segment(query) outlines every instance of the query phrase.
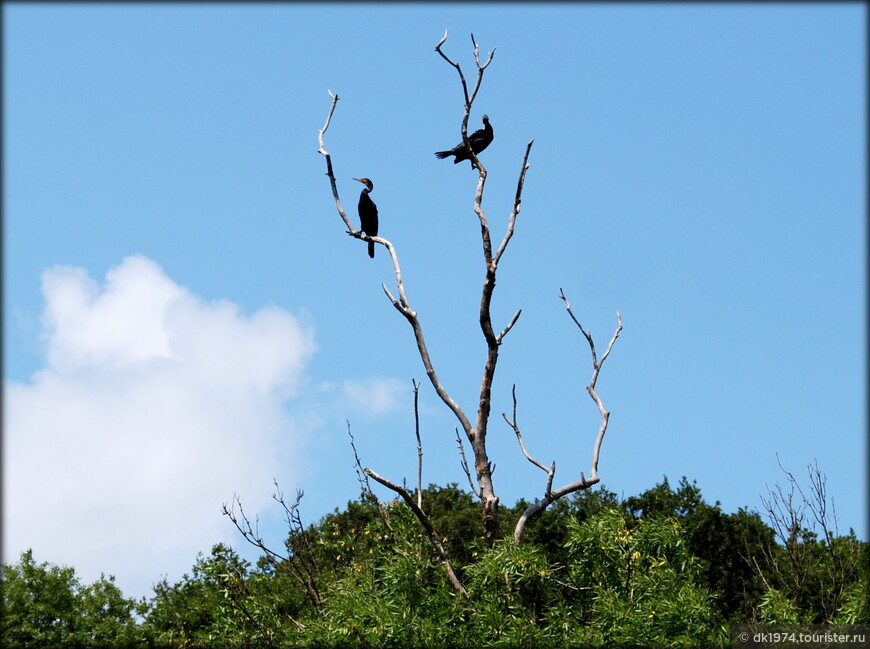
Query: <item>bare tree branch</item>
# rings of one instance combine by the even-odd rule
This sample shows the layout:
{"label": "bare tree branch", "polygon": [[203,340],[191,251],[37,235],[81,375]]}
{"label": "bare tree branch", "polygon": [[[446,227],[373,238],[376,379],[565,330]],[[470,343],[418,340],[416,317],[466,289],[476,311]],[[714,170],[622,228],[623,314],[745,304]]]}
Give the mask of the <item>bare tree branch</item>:
{"label": "bare tree branch", "polygon": [[337,186],[337,182],[334,173],[330,154],[326,150],[324,144],[324,136],[331,122],[339,97],[330,91],[328,91],[333,100],[325,124],[318,132],[318,136],[319,146],[318,153],[324,155],[327,167],[327,175],[329,178],[333,195],[339,215],[342,219],[347,227],[347,234],[353,237],[366,242],[372,241],[378,243],[385,244],[385,240],[378,237],[370,236],[358,230],[356,230],[342,207]]}
{"label": "bare tree branch", "polygon": [[450,585],[462,596],[468,600],[469,595],[453,569],[442,545],[439,536],[428,517],[418,505],[406,489],[382,477],[367,467],[364,472],[381,484],[400,495],[416,516],[427,533],[432,544],[439,558],[439,561],[444,569]]}
{"label": "bare tree branch", "polygon": [[521,449],[525,457],[533,464],[548,474],[549,478],[548,482],[548,486],[545,493],[549,493],[553,474],[555,470],[555,461],[549,469],[533,458],[528,452],[526,448],[518,425],[516,412],[517,410],[516,385],[514,384],[512,388],[513,410],[513,419],[509,419],[505,413],[502,413],[503,418],[514,431],[519,443]]}
{"label": "bare tree branch", "polygon": [[599,482],[599,478],[591,479],[586,479],[581,471],[581,479],[577,481],[545,494],[543,498],[534,503],[527,508],[520,517],[515,528],[514,536],[514,540],[517,545],[521,543],[525,528],[528,522],[554,502],[565,496],[577,491],[583,490],[588,488]]}
{"label": "bare tree branch", "polygon": [[[268,557],[275,562],[278,567],[286,569],[302,585],[315,608],[319,610],[322,603],[322,597],[317,586],[320,571],[309,544],[297,509],[303,495],[302,490],[297,492],[296,504],[288,506],[280,493],[273,494],[273,498],[283,506],[291,529],[291,534],[285,544],[289,552],[288,557],[276,552],[266,545],[258,530],[258,517],[252,525],[244,511],[240,498],[234,494],[232,504],[229,508],[225,502],[222,506],[222,513],[228,517],[246,541],[265,552]],[[299,547],[294,547],[294,541],[299,542]],[[238,506],[239,515],[235,513]]]}
{"label": "bare tree branch", "polygon": [[448,30],[445,31],[444,35],[435,48],[435,51],[446,61],[458,71],[464,95],[464,102],[466,107],[470,106],[471,103],[464,74],[459,64],[450,59],[441,49],[441,46],[446,42],[448,35]]}
{"label": "bare tree branch", "polygon": [[594,448],[590,477],[590,481],[598,482],[598,474],[597,470],[601,444],[607,429],[610,413],[606,410],[602,401],[595,390],[599,373],[604,362],[610,353],[623,328],[622,319],[618,310],[616,314],[618,324],[603,356],[598,360],[596,354],[595,346],[590,332],[584,329],[574,314],[570,303],[560,287],[560,297],[564,302],[570,316],[588,341],[593,361],[593,374],[587,390],[599,409],[602,419]]}
{"label": "bare tree branch", "polygon": [[[231,506],[229,508],[225,502],[222,506],[222,513],[226,515],[246,540],[253,545],[262,549],[270,556],[280,561],[287,561],[288,558],[266,547],[264,542],[258,531],[258,518],[256,518],[253,526],[244,511],[240,498],[234,494]],[[239,510],[239,515],[235,513],[236,505]]]}
{"label": "bare tree branch", "polygon": [[457,429],[455,429],[458,446],[461,458],[461,466],[468,479],[471,490],[479,499],[482,499],[480,493],[474,485],[470,472],[464,450],[464,445]]}
{"label": "bare tree branch", "polygon": [[481,65],[479,54],[479,48],[472,33],[471,37],[475,61],[478,71],[475,85],[470,95],[465,77],[460,65],[452,60],[442,51],[441,47],[446,41],[448,33],[445,29],[445,34],[436,46],[435,49],[444,60],[456,69],[459,75],[463,91],[464,101],[464,114],[461,129],[462,140],[469,154],[473,167],[481,171],[481,182],[485,177],[486,173],[469,143],[467,135],[467,125],[472,105],[481,85],[484,71],[492,61],[495,51],[495,47],[490,53],[486,62]]}
{"label": "bare tree branch", "polygon": [[326,158],[327,174],[330,180],[333,195],[338,213],[347,226],[349,233],[356,233],[354,228],[342,207],[339,196],[332,165],[331,156],[326,150],[324,144],[324,136],[331,122],[332,117],[339,99],[338,95],[328,91],[332,99],[331,105],[325,124],[318,132],[319,147],[318,152]]}
{"label": "bare tree branch", "polygon": [[364,496],[371,501],[372,499],[376,500],[373,494],[367,475],[364,474],[362,464],[355,445],[355,440],[351,430],[350,422],[346,419],[347,432],[350,439],[350,442],[354,457],[354,467],[361,490]]}
{"label": "bare tree branch", "polygon": [[423,453],[420,433],[419,414],[418,404],[420,383],[412,379],[412,384],[414,391],[414,406],[415,428],[415,433],[417,441],[418,460],[417,483],[417,501],[418,507],[422,508],[422,475]]}
{"label": "bare tree branch", "polygon": [[522,309],[518,309],[505,328],[497,335],[495,339],[497,344],[500,345],[504,337],[512,328],[522,313]]}
{"label": "bare tree branch", "polygon": [[462,409],[444,388],[435,370],[429,354],[422,328],[416,312],[410,306],[405,295],[398,259],[392,244],[386,240],[381,240],[388,250],[393,262],[399,296],[398,300],[393,296],[386,286],[382,284],[382,288],[393,305],[406,319],[412,327],[420,356],[429,379],[439,397],[456,416],[467,435],[471,438],[472,432],[472,425]]}
{"label": "bare tree branch", "polygon": [[312,591],[317,592],[317,584],[321,578],[321,571],[301,518],[299,510],[304,491],[298,488],[296,492],[296,498],[294,504],[288,506],[278,485],[277,480],[273,479],[275,491],[272,496],[274,500],[280,504],[285,512],[285,519],[293,533],[285,543],[290,551],[291,560],[301,566],[301,570],[310,584]]}
{"label": "bare tree branch", "polygon": [[520,517],[515,528],[514,539],[517,544],[521,542],[526,524],[553,502],[571,493],[588,488],[599,482],[598,467],[601,446],[607,429],[610,414],[606,409],[595,388],[602,365],[610,353],[623,327],[621,316],[617,310],[617,327],[603,356],[599,361],[591,333],[585,330],[574,314],[570,303],[560,288],[560,297],[565,303],[568,313],[589,343],[593,364],[593,373],[587,391],[596,404],[601,415],[601,421],[593,448],[590,476],[588,480],[581,471],[580,480],[564,486],[554,491],[551,491],[555,462],[552,466],[552,473],[532,458],[526,451],[516,423],[516,402],[514,398],[514,421],[510,420],[503,414],[506,421],[513,428],[519,439],[523,452],[529,460],[549,473],[544,497],[528,507]]}
{"label": "bare tree branch", "polygon": [[373,492],[367,474],[365,474],[355,443],[355,439],[352,433],[350,422],[346,419],[347,431],[354,457],[354,468],[357,475],[357,479],[360,485],[363,498],[376,507],[379,515],[388,529],[392,530],[388,514],[377,497]]}
{"label": "bare tree branch", "polygon": [[[463,90],[464,112],[461,129],[463,142],[478,173],[478,179],[474,202],[474,212],[479,218],[486,271],[482,289],[479,313],[479,321],[487,346],[487,354],[480,386],[477,417],[474,425],[444,387],[438,377],[429,354],[418,315],[411,307],[406,295],[397,253],[392,243],[382,237],[371,237],[355,230],[341,207],[330,155],[325,149],[324,135],[330,124],[338,98],[330,92],[333,100],[325,125],[319,132],[320,153],[326,157],[327,168],[337,209],[351,236],[384,245],[392,260],[397,292],[397,297],[382,283],[382,288],[392,304],[406,319],[412,327],[420,356],[429,379],[439,397],[456,416],[472,447],[478,488],[476,492],[483,503],[485,539],[491,546],[497,538],[498,498],[495,493],[492,481],[494,467],[487,457],[486,437],[491,408],[491,393],[500,344],[516,323],[522,311],[518,309],[501,333],[496,334],[492,326],[491,306],[498,264],[512,237],[521,204],[521,198],[532,142],[527,144],[518,181],[513,208],[510,214],[506,231],[495,257],[493,256],[490,230],[482,204],[487,172],[471,148],[467,135],[467,125],[472,105],[481,86],[484,72],[493,60],[494,48],[485,62],[481,61],[478,45],[472,33],[471,37],[477,73],[474,85],[470,92],[462,67],[441,51],[447,37],[447,31],[434,49],[444,60],[457,70]],[[421,469],[418,469],[418,496],[422,492]],[[422,462],[422,447],[418,444],[418,460]]]}
{"label": "bare tree branch", "polygon": [[476,96],[482,82],[483,72],[489,65],[492,61],[495,51],[494,47],[490,52],[487,61],[481,65],[479,54],[479,48],[472,33],[471,38],[474,50],[474,56],[478,71],[477,79],[474,87],[470,95],[469,94],[465,77],[460,65],[452,60],[442,51],[441,47],[446,41],[448,36],[448,32],[446,29],[444,35],[435,48],[441,57],[457,70],[459,75],[463,91],[467,120],[467,114]]}
{"label": "bare tree branch", "polygon": [[512,236],[520,206],[522,188],[528,164],[531,142],[527,146],[522,166],[513,208],[508,223],[507,231],[497,254],[493,258],[490,228],[482,204],[487,172],[471,148],[467,136],[467,125],[472,105],[482,82],[484,71],[493,60],[494,50],[490,54],[485,63],[481,63],[478,45],[472,33],[473,52],[477,71],[477,79],[473,90],[469,94],[468,85],[460,64],[452,60],[441,50],[447,36],[447,32],[435,48],[439,55],[449,64],[457,70],[462,85],[465,104],[461,131],[463,140],[473,165],[478,171],[478,176],[473,209],[480,222],[485,271],[479,311],[479,323],[488,348],[480,387],[477,418],[473,430],[466,431],[474,454],[475,469],[480,495],[484,508],[484,530],[487,543],[492,546],[497,536],[498,500],[492,481],[493,467],[488,458],[486,443],[487,428],[491,411],[491,395],[493,381],[498,360],[499,346],[519,317],[521,310],[517,311],[513,318],[501,333],[496,335],[492,324],[491,305],[496,279],[498,263]]}
{"label": "bare tree branch", "polygon": [[[795,476],[784,468],[777,453],[777,463],[787,478],[789,488],[787,494],[778,482],[773,492],[768,486],[766,498],[762,496],[761,500],[778,538],[785,547],[790,566],[781,569],[772,556],[768,555],[768,562],[781,580],[790,583],[796,601],[801,601],[804,596],[807,582],[812,574],[824,575],[824,596],[821,602],[827,621],[833,619],[840,607],[841,600],[851,579],[850,570],[843,547],[834,541],[838,535],[836,516],[828,514],[828,499],[826,491],[826,478],[819,468],[817,462],[807,465],[810,493],[806,494]],[[819,555],[807,540],[813,536],[821,537],[819,541],[826,550],[826,555]],[[812,517],[811,528],[804,527],[808,519],[807,510]],[[816,533],[816,528],[821,528],[821,536]]]}
{"label": "bare tree branch", "polygon": [[527,144],[517,184],[513,208],[508,221],[507,230],[503,239],[495,256],[494,261],[497,265],[506,249],[509,242],[513,235],[516,220],[521,208],[521,201],[526,172],[529,168],[528,160],[534,140],[527,143]]}
{"label": "bare tree branch", "polygon": [[768,556],[768,562],[782,582],[791,583],[792,594],[798,607],[802,604],[806,583],[812,566],[813,560],[806,545],[801,543],[805,517],[805,504],[795,503],[795,491],[798,485],[794,476],[779,465],[787,476],[790,486],[787,494],[778,482],[773,491],[767,486],[767,498],[761,495],[761,500],[777,536],[785,548],[789,563],[789,569],[783,570],[775,560]]}
{"label": "bare tree branch", "polygon": [[392,243],[385,238],[369,236],[355,230],[341,207],[330,155],[326,151],[323,143],[324,135],[331,121],[338,97],[330,92],[333,100],[325,125],[319,132],[320,151],[327,159],[327,174],[330,180],[338,211],[348,228],[348,234],[366,241],[372,241],[385,246],[392,260],[397,289],[399,297],[398,301],[382,283],[382,288],[393,305],[409,322],[412,326],[420,355],[430,381],[439,397],[456,416],[467,435],[471,435],[472,426],[466,415],[442,385],[435,371],[427,350],[422,328],[416,313],[411,307],[406,296],[397,253]]}
{"label": "bare tree branch", "polygon": [[[471,441],[476,437],[469,419],[456,402],[447,392],[439,380],[428,352],[422,328],[416,313],[410,306],[405,291],[398,256],[392,243],[381,237],[370,237],[355,231],[341,208],[330,157],[323,146],[323,135],[328,127],[338,98],[334,96],[332,106],[325,126],[320,132],[320,152],[327,158],[327,174],[330,179],[339,212],[349,229],[349,234],[363,239],[377,242],[385,246],[392,260],[398,296],[394,297],[384,283],[383,290],[393,305],[411,324],[423,364],[430,381],[439,397],[454,413]],[[379,476],[368,469],[362,469],[365,474],[374,478],[403,496],[415,512],[430,535],[454,587],[467,597],[463,587],[454,574],[435,534],[434,538],[431,525],[418,503],[413,501],[405,489]],[[487,465],[485,481],[492,472]]]}

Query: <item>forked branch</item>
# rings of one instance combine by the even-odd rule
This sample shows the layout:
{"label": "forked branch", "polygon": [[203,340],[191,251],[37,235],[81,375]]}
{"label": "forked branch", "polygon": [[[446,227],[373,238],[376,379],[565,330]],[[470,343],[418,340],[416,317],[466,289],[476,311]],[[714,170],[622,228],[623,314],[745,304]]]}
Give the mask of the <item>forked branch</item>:
{"label": "forked branch", "polygon": [[491,50],[485,63],[480,63],[479,48],[472,33],[471,37],[474,56],[477,69],[477,78],[472,91],[469,95],[468,87],[461,65],[451,59],[442,51],[441,47],[447,40],[448,33],[446,29],[444,35],[435,48],[439,55],[448,63],[456,69],[461,81],[464,99],[464,114],[461,129],[462,140],[469,154],[473,167],[481,171],[479,189],[482,189],[482,183],[485,179],[486,171],[481,165],[469,142],[467,135],[467,125],[472,106],[482,82],[484,71],[492,61],[495,49]]}
{"label": "forked branch", "polygon": [[581,471],[579,480],[564,486],[554,491],[551,489],[555,467],[555,461],[549,470],[531,457],[526,450],[516,420],[516,400],[514,395],[514,413],[512,421],[503,412],[503,417],[516,433],[523,453],[531,462],[548,473],[548,479],[543,498],[528,507],[520,517],[515,528],[514,540],[517,545],[521,542],[525,527],[530,520],[543,511],[553,502],[571,493],[588,488],[599,482],[598,467],[601,446],[607,429],[610,414],[606,409],[595,388],[602,365],[609,355],[623,328],[621,316],[617,310],[617,327],[602,357],[598,359],[594,342],[590,332],[584,328],[574,314],[570,303],[561,288],[559,297],[564,301],[569,315],[583,334],[589,344],[593,365],[593,371],[590,383],[587,387],[587,391],[598,407],[601,418],[599,429],[594,443],[589,479]]}
{"label": "forked branch", "polygon": [[598,481],[598,474],[597,470],[601,445],[606,432],[610,414],[605,408],[603,403],[595,390],[597,381],[602,365],[609,355],[623,328],[621,314],[617,310],[617,327],[602,357],[598,361],[594,343],[591,333],[583,328],[581,324],[574,314],[569,301],[560,287],[560,298],[564,301],[567,311],[573,320],[589,343],[593,364],[593,373],[590,383],[587,387],[587,391],[596,404],[601,415],[601,422],[594,448],[590,476],[590,480]]}
{"label": "forked branch", "polygon": [[466,117],[481,85],[483,73],[493,60],[495,48],[491,50],[485,63],[481,64],[479,53],[479,47],[472,32],[471,37],[474,50],[474,55],[478,72],[475,86],[469,96],[468,88],[465,77],[460,65],[452,60],[442,51],[441,46],[446,42],[448,35],[448,30],[445,30],[444,35],[435,48],[441,57],[457,70],[459,75],[463,91],[466,110]]}

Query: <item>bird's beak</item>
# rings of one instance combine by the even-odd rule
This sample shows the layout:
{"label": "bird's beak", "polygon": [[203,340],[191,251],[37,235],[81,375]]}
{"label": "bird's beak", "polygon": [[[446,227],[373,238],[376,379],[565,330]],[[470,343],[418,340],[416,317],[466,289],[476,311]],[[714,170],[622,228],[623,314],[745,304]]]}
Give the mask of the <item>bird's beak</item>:
{"label": "bird's beak", "polygon": [[353,180],[363,183],[365,182],[358,178],[353,178]]}

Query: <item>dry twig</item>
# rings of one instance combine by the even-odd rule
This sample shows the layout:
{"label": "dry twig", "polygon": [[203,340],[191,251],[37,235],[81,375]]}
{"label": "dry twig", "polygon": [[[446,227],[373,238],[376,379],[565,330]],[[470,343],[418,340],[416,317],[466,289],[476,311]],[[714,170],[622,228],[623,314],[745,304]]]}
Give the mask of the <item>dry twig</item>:
{"label": "dry twig", "polygon": [[[280,568],[284,568],[302,585],[315,608],[319,610],[322,604],[322,597],[317,586],[321,574],[308,539],[298,511],[300,502],[304,494],[301,490],[297,490],[296,503],[288,506],[275,481],[276,492],[272,497],[284,508],[287,522],[291,529],[291,533],[285,544],[289,552],[286,557],[267,546],[258,529],[258,516],[252,525],[244,511],[240,498],[235,494],[231,506],[223,504],[222,511],[231,521],[246,541],[264,551],[269,558]],[[235,513],[238,506],[238,515]]]}
{"label": "dry twig", "polygon": [[461,467],[466,475],[472,492],[479,498],[481,498],[480,492],[475,487],[471,476],[467,460],[465,455],[463,442],[459,434],[458,429],[455,429],[456,437],[461,459]]}

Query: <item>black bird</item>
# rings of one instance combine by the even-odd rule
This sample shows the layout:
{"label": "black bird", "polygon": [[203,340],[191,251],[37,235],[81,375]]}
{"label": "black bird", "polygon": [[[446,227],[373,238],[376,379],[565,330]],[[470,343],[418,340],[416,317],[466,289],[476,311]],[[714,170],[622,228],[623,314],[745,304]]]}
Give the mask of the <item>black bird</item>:
{"label": "black bird", "polygon": [[[360,230],[370,236],[377,236],[378,232],[378,210],[376,205],[368,194],[373,190],[373,184],[371,180],[367,178],[355,178],[353,179],[364,184],[365,186],[360,195],[358,206],[358,212],[360,219]],[[374,242],[368,242],[368,254],[370,258],[374,258],[375,248]]]}
{"label": "black bird", "polygon": [[[485,127],[476,131],[467,138],[471,148],[476,155],[483,151],[493,140],[493,130],[487,115],[483,115],[482,120]],[[435,153],[436,157],[443,159],[448,157],[454,155],[454,165],[464,160],[470,160],[470,156],[464,143],[461,142],[452,149],[447,151],[440,151]]]}

